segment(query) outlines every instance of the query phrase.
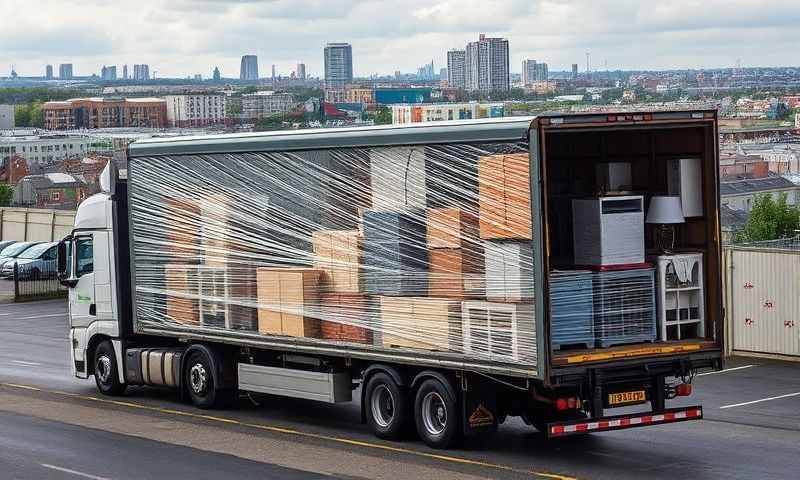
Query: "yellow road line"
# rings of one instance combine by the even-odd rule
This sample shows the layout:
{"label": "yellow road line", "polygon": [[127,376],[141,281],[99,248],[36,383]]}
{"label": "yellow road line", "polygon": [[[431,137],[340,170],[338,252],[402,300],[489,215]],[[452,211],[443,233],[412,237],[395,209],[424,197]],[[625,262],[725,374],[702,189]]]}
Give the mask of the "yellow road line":
{"label": "yellow road line", "polygon": [[431,453],[400,447],[377,443],[303,431],[290,428],[244,422],[237,420],[215,416],[200,414],[168,408],[156,407],[130,402],[54,390],[48,390],[26,385],[0,382],[0,387],[35,391],[117,406],[172,415],[205,420],[289,435],[299,436],[354,446],[410,455],[424,458],[452,463],[475,466],[497,470],[528,475],[557,480],[576,480],[575,477],[566,476],[547,472],[521,469],[515,467],[448,455]]}

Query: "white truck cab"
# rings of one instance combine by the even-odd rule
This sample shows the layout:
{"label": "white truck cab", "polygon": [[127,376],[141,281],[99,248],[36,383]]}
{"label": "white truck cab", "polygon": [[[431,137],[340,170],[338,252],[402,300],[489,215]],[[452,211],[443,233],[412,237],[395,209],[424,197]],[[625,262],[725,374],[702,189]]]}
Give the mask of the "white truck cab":
{"label": "white truck cab", "polygon": [[[87,358],[87,352],[99,342],[106,340],[111,342],[115,355],[116,365],[122,365],[122,355],[116,297],[115,255],[113,238],[112,197],[111,187],[116,175],[116,170],[110,162],[101,174],[101,191],[82,202],[78,207],[72,232],[59,244],[59,280],[69,288],[68,296],[72,368],[75,376],[86,379],[92,373],[105,375],[111,358]],[[124,382],[121,369],[117,369],[120,377],[119,381]]]}

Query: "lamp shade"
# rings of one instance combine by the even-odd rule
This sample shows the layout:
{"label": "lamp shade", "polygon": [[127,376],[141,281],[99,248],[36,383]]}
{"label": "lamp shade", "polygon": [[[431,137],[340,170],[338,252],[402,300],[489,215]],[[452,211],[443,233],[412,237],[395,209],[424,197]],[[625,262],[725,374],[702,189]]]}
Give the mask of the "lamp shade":
{"label": "lamp shade", "polygon": [[651,198],[650,201],[646,219],[646,223],[657,224],[671,224],[684,223],[684,217],[682,211],[681,201],[679,196],[662,196],[656,195]]}

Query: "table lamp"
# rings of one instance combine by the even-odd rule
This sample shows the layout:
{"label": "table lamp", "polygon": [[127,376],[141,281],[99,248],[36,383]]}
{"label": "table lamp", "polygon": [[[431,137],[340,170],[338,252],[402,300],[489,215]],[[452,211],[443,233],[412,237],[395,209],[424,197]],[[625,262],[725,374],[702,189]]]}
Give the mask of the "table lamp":
{"label": "table lamp", "polygon": [[655,195],[650,200],[648,212],[647,211],[646,223],[657,225],[654,234],[654,242],[657,249],[666,254],[671,254],[673,250],[675,241],[675,225],[680,224],[685,222],[682,211],[681,201],[679,196],[664,195]]}

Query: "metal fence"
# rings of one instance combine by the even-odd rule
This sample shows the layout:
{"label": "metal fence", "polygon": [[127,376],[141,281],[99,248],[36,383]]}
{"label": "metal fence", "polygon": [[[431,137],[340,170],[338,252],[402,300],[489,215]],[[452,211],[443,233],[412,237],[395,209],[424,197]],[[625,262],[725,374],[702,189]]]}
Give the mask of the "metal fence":
{"label": "metal fence", "polygon": [[61,285],[54,272],[42,272],[21,267],[14,263],[13,270],[14,294],[14,302],[20,302],[52,298],[67,297],[67,288]]}

